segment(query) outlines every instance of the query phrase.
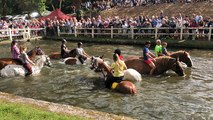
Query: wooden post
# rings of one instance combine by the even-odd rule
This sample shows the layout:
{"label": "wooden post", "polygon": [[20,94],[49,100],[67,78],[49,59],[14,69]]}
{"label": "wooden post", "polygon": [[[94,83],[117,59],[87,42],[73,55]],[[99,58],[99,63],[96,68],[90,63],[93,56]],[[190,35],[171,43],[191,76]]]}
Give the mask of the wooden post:
{"label": "wooden post", "polygon": [[113,39],[113,26],[111,26],[111,39]]}
{"label": "wooden post", "polygon": [[9,38],[12,42],[12,32],[10,28],[8,30],[9,36]]}
{"label": "wooden post", "polygon": [[208,41],[211,41],[212,27],[211,25],[209,28],[209,32]]}
{"label": "wooden post", "polygon": [[57,28],[57,36],[60,36],[60,29],[58,25]]}
{"label": "wooden post", "polygon": [[134,28],[132,26],[131,31],[131,38],[134,39]]}
{"label": "wooden post", "polygon": [[77,37],[77,33],[76,26],[74,28],[74,33],[75,37]]}
{"label": "wooden post", "polygon": [[180,40],[184,39],[183,38],[183,27],[181,27],[180,36]]}
{"label": "wooden post", "polygon": [[29,27],[27,28],[28,32],[27,34],[28,38],[26,39],[30,39],[31,37],[30,32],[30,28]]}
{"label": "wooden post", "polygon": [[94,26],[92,26],[92,38],[94,38]]}
{"label": "wooden post", "polygon": [[155,39],[159,38],[158,37],[158,34],[157,36],[158,32],[158,28],[156,26],[155,29]]}
{"label": "wooden post", "polygon": [[46,31],[47,33],[46,29],[46,25],[43,30],[44,30],[44,34],[45,38],[47,35]]}

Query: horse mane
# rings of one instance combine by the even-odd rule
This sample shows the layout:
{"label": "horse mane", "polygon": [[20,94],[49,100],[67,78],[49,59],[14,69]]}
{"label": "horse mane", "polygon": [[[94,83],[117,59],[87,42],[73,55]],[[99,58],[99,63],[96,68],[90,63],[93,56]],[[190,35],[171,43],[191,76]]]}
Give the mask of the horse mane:
{"label": "horse mane", "polygon": [[160,56],[162,57],[157,57],[154,59],[175,59],[169,56]]}
{"label": "horse mane", "polygon": [[171,55],[172,55],[184,53],[189,54],[189,53],[183,50],[178,50],[180,51],[172,52]]}

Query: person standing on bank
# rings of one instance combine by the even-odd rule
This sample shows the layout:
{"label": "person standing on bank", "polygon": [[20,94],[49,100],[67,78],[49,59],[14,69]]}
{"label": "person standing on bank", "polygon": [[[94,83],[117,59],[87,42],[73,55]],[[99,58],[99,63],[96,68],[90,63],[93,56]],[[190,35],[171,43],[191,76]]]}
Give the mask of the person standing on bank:
{"label": "person standing on bank", "polygon": [[161,41],[162,40],[158,39],[157,38],[156,43],[155,49],[156,57],[163,56],[162,52],[162,48]]}
{"label": "person standing on bank", "polygon": [[16,40],[13,40],[11,44],[11,50],[12,58],[15,59],[19,59],[20,57],[20,51],[17,45],[18,44]]}
{"label": "person standing on bank", "polygon": [[69,57],[69,54],[70,50],[68,50],[68,48],[66,46],[67,41],[64,39],[62,39],[61,50],[61,58],[65,58]]}
{"label": "person standing on bank", "polygon": [[82,45],[82,42],[78,42],[77,45],[79,47],[76,48],[77,56],[80,62],[83,64],[86,59],[90,57],[84,50],[82,47],[83,43]]}
{"label": "person standing on bank", "polygon": [[151,68],[150,73],[150,75],[152,75],[156,67],[153,61],[155,61],[154,57],[155,59],[155,55],[149,51],[150,45],[151,47],[151,43],[152,42],[148,41],[144,43],[146,44],[145,45],[143,51],[144,62],[148,64]]}
{"label": "person standing on bank", "polygon": [[20,58],[22,62],[23,66],[27,71],[28,72],[24,75],[27,76],[32,74],[32,66],[30,65],[35,65],[35,63],[30,60],[26,52],[27,51],[27,47],[23,46],[20,47],[20,51],[21,55],[20,53]]}

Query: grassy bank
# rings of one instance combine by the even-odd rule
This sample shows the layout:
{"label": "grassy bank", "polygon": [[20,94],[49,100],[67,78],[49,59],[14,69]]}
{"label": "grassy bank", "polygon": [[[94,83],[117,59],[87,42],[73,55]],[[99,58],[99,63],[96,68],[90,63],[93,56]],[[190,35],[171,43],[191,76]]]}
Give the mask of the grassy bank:
{"label": "grassy bank", "polygon": [[[111,44],[115,44],[132,45],[138,45],[143,46],[145,41],[149,40],[150,41],[152,42],[152,45],[155,45],[155,39],[153,38],[140,38],[136,39],[126,38],[113,38],[113,39],[101,37],[96,37],[94,38],[82,36],[80,37],[67,36],[55,37],[49,36],[44,39],[57,40],[61,40],[63,38],[67,39],[69,41],[75,41],[90,42],[94,43]],[[180,40],[169,38],[165,39],[162,39],[162,41],[164,41],[168,43],[168,47],[176,48],[181,49],[200,49],[213,50],[213,43],[212,41],[202,40]]]}
{"label": "grassy bank", "polygon": [[79,117],[64,115],[46,111],[40,108],[35,107],[28,105],[12,103],[1,100],[0,101],[0,120],[87,120],[89,119]]}

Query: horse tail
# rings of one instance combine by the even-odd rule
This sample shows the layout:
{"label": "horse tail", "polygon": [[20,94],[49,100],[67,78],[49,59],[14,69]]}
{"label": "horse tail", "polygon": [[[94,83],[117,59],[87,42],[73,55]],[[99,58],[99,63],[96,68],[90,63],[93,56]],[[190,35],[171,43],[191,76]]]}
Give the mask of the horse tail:
{"label": "horse tail", "polygon": [[131,90],[131,94],[133,95],[137,93],[137,90],[134,84],[133,83]]}

